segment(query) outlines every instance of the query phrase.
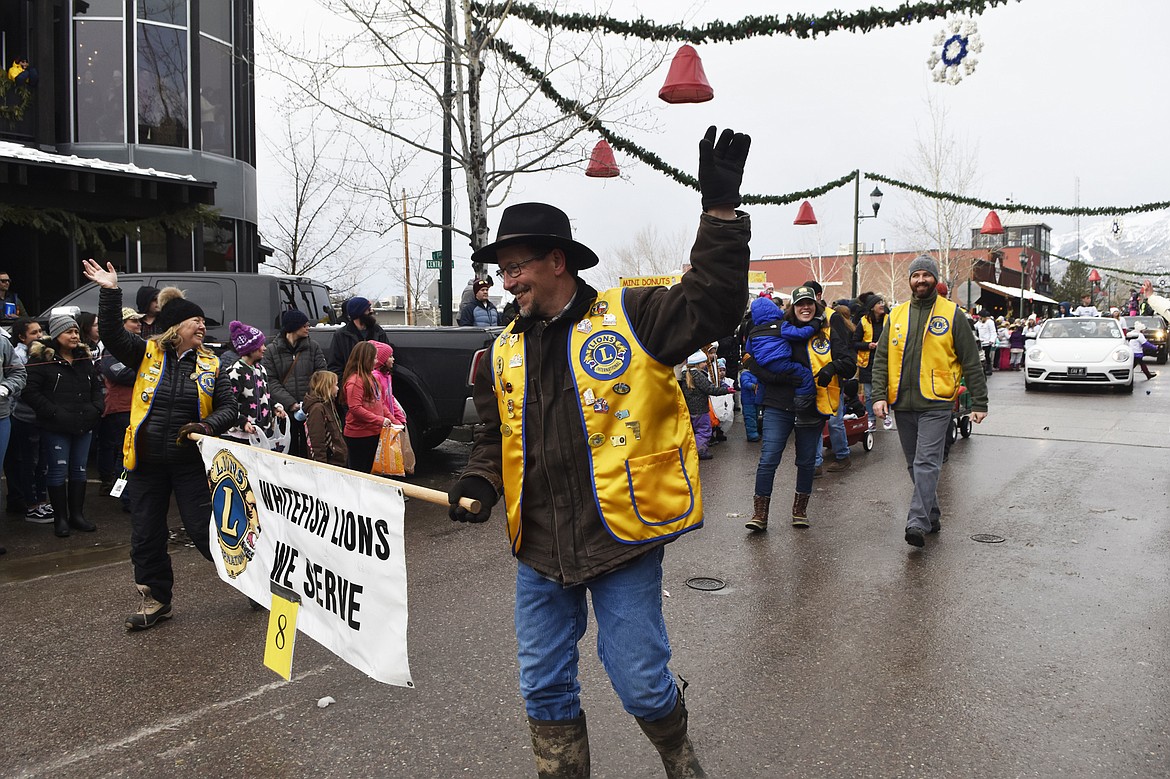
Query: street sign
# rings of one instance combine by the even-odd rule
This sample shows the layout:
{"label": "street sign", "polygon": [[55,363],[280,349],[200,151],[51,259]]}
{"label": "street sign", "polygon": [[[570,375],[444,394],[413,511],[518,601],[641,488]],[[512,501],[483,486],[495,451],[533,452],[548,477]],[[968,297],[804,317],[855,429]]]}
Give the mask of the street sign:
{"label": "street sign", "polygon": [[438,259],[432,259],[426,261],[426,265],[427,269],[442,269],[442,261],[441,257]]}
{"label": "street sign", "polygon": [[432,253],[432,261],[441,261],[443,258],[443,250],[433,250]]}

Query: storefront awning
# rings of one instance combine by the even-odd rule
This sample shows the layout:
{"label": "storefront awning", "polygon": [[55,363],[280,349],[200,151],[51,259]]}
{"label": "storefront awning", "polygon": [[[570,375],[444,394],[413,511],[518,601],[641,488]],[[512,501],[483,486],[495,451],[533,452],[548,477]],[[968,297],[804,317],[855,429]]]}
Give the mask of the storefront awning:
{"label": "storefront awning", "polygon": [[[1015,287],[1005,286],[988,282],[980,281],[976,283],[982,288],[1000,295],[1011,298],[1018,299],[1021,297],[1021,288]],[[1022,290],[1023,298],[1025,299],[1047,304],[1058,305],[1058,301],[1036,292],[1032,290]]]}

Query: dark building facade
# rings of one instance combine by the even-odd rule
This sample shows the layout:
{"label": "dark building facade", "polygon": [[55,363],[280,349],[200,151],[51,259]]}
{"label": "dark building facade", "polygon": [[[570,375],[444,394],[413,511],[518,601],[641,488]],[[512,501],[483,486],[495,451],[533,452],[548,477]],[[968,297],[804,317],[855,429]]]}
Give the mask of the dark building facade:
{"label": "dark building facade", "polygon": [[[253,80],[253,0],[5,0],[0,11],[0,50],[6,68],[23,58],[37,77],[20,88],[7,75],[0,118],[0,269],[11,273],[14,287],[35,312],[80,284],[80,257],[94,254],[124,271],[191,270],[254,272],[262,259],[257,229],[255,103]],[[67,228],[71,225],[127,224],[148,225],[123,236],[103,234],[100,246]],[[64,230],[31,225],[38,209],[65,225]],[[218,218],[191,223],[197,206],[218,210]],[[31,156],[19,147],[42,153]]]}

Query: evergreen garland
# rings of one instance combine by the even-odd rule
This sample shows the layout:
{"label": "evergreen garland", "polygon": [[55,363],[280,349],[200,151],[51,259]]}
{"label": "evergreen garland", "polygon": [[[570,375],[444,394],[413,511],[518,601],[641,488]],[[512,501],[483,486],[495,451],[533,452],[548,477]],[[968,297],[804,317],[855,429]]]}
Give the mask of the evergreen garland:
{"label": "evergreen garland", "polygon": [[1150,271],[1140,271],[1103,266],[1093,262],[1087,262],[1083,259],[1069,258],[1052,252],[1048,252],[1050,257],[1062,260],[1071,263],[1077,262],[1090,268],[1095,268],[1102,271],[1120,275],[1131,276],[1145,278],[1158,275]]}
{"label": "evergreen garland", "polygon": [[997,210],[1068,216],[1107,216],[1157,211],[1170,208],[1170,201],[1165,201],[1125,206],[1083,207],[1049,206],[1038,206],[1015,203],[997,203],[950,193],[936,191],[871,172],[866,172],[865,177],[928,197],[977,207],[988,210]]}
{"label": "evergreen garland", "polygon": [[[579,103],[563,96],[553,87],[544,73],[511,47],[506,41],[496,37],[489,42],[490,48],[522,72],[537,85],[541,92],[564,113],[575,117],[587,127],[602,136],[613,148],[639,160],[680,183],[697,191],[699,186],[696,178],[671,165],[652,152],[623,137],[613,133]],[[785,205],[819,196],[853,181],[856,174],[855,170],[837,179],[807,190],[781,195],[742,195],[742,201],[746,204]]]}
{"label": "evergreen garland", "polygon": [[750,38],[783,35],[804,39],[814,39],[819,35],[845,31],[865,33],[880,28],[890,28],[958,14],[978,15],[987,9],[1006,3],[1010,0],[949,0],[949,2],[904,2],[892,10],[876,7],[850,12],[835,10],[821,15],[791,14],[782,19],[777,16],[749,16],[733,23],[718,21],[699,27],[685,28],[679,25],[661,25],[641,17],[631,23],[605,16],[576,13],[560,14],[531,4],[510,2],[487,4],[476,2],[471,7],[482,19],[500,19],[510,15],[521,17],[533,25],[550,30],[561,29],[576,32],[603,32],[653,41],[681,41],[695,44],[746,40]]}
{"label": "evergreen garland", "polygon": [[37,208],[0,203],[0,225],[12,224],[46,233],[64,235],[79,245],[79,249],[104,250],[106,242],[116,239],[138,240],[143,234],[153,236],[168,232],[188,235],[199,226],[215,226],[220,216],[220,211],[202,204],[188,209],[137,220],[117,219],[105,221],[91,221],[66,210]]}

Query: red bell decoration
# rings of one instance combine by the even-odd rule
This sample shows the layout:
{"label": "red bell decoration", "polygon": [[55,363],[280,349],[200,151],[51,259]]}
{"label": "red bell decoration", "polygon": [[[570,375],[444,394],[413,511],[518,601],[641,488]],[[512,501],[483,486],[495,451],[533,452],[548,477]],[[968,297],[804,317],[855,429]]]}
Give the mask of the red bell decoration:
{"label": "red bell decoration", "polygon": [[799,206],[798,214],[793,224],[796,225],[813,225],[818,223],[814,213],[810,202],[806,200]]}
{"label": "red bell decoration", "polygon": [[1095,284],[1101,281],[1101,277],[1098,271],[1094,267],[1090,272],[1087,278],[1091,282]]}
{"label": "red bell decoration", "polygon": [[987,216],[980,232],[984,235],[1001,235],[1005,232],[1001,222],[995,211],[990,211]]}
{"label": "red bell decoration", "polygon": [[586,172],[587,177],[610,178],[619,176],[620,171],[615,159],[613,151],[607,141],[603,139],[597,143],[592,152]]}
{"label": "red bell decoration", "polygon": [[683,45],[674,56],[664,85],[659,92],[659,98],[668,103],[700,103],[712,100],[714,93],[705,75],[701,61],[695,49],[689,45]]}

